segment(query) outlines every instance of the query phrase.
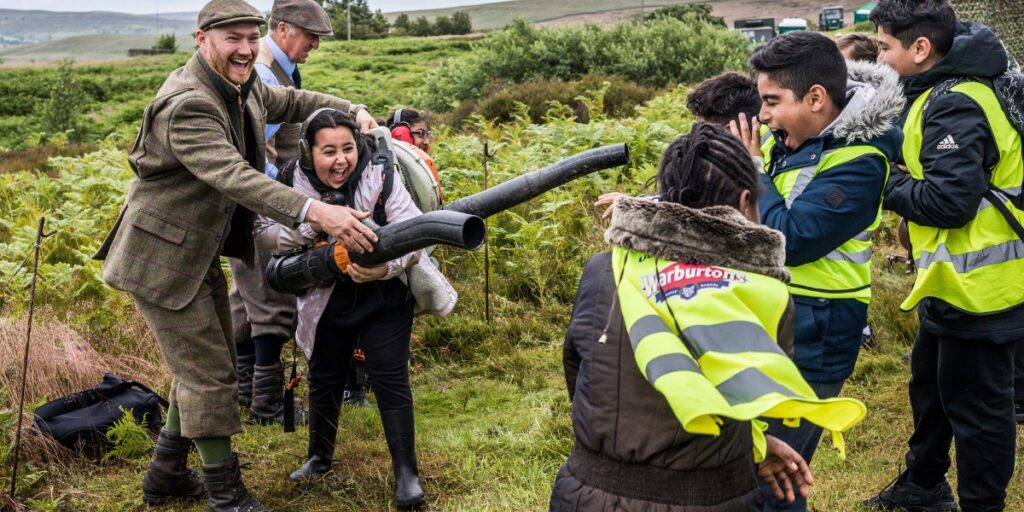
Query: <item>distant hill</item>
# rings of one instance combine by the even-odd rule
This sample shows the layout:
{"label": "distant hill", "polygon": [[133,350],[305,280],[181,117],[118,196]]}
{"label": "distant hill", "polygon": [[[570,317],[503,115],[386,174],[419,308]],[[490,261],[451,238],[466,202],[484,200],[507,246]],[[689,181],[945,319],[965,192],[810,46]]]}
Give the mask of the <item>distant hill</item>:
{"label": "distant hill", "polygon": [[[116,60],[126,58],[128,48],[150,48],[159,37],[155,35],[105,35],[80,35],[54,41],[0,48],[0,57],[5,67],[31,65],[57,61],[67,58],[73,59],[79,63]],[[186,34],[177,34],[177,43],[180,51],[190,51],[196,43]]]}
{"label": "distant hill", "polygon": [[[640,1],[602,0],[579,0],[571,2],[562,2],[547,0],[512,0],[502,2],[437,9],[406,11],[404,12],[413,19],[422,15],[431,20],[441,15],[450,16],[455,12],[463,11],[469,14],[473,22],[474,29],[487,30],[500,29],[515,18],[524,18],[533,22],[544,22],[567,16],[615,11],[639,7]],[[644,3],[652,10],[658,6],[694,3],[694,0],[651,0]],[[401,12],[384,13],[392,22]]]}
{"label": "distant hill", "polygon": [[[471,17],[474,29],[485,30],[500,29],[516,18],[524,18],[535,23],[551,25],[579,24],[589,22],[606,24],[624,20],[639,14],[641,1],[637,0],[579,0],[572,2],[562,2],[547,0],[512,0],[503,2],[439,9],[404,11],[411,19],[422,16],[431,20],[442,15],[449,16],[458,11],[467,12]],[[865,4],[869,0],[648,0],[643,3],[647,13],[661,6],[700,3],[712,4],[715,15],[724,17],[728,24],[738,18],[775,17],[779,22],[784,17],[802,17],[816,22],[819,10],[823,6],[840,5],[847,8],[846,16],[848,24],[852,18],[852,8]],[[401,12],[384,13],[390,20],[394,20]]]}
{"label": "distant hill", "polygon": [[91,12],[55,12],[51,11],[0,9],[0,46],[10,45],[13,41],[26,43],[55,41],[75,36],[112,34],[121,35],[157,35],[163,33],[175,33],[186,34],[195,31],[197,13],[163,13],[159,15],[140,15],[112,12],[95,11]]}

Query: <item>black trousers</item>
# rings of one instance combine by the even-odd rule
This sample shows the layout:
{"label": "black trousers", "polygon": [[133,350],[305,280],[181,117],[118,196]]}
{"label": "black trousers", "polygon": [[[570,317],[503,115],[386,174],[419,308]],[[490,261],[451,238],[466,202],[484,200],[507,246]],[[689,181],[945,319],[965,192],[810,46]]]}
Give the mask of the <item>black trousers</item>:
{"label": "black trousers", "polygon": [[[339,318],[323,318],[318,326],[308,373],[310,406],[314,408],[337,407],[341,405],[355,346],[358,341],[366,356],[366,371],[373,384],[379,410],[385,411],[409,408],[413,406],[409,377],[410,340],[413,321],[413,303],[403,284],[395,283],[400,289],[391,285],[384,287],[382,300],[380,295],[364,293],[363,298],[376,304],[370,312],[353,310]],[[352,324],[343,320],[347,318],[359,317],[358,323]],[[324,316],[332,312],[333,308],[329,306]]]}
{"label": "black trousers", "polygon": [[1014,364],[1014,380],[1015,400],[1020,401],[1024,401],[1024,340],[1017,342],[1015,351]]}
{"label": "black trousers", "polygon": [[937,335],[920,328],[912,353],[909,391],[915,428],[910,440],[906,459],[909,482],[929,488],[944,480],[951,463],[949,453],[951,442],[955,442],[957,459],[958,493],[963,512],[1000,511],[1005,508],[1006,487],[1013,473],[1016,435],[1013,399],[1013,372],[1015,343],[996,344],[982,340],[967,340]]}

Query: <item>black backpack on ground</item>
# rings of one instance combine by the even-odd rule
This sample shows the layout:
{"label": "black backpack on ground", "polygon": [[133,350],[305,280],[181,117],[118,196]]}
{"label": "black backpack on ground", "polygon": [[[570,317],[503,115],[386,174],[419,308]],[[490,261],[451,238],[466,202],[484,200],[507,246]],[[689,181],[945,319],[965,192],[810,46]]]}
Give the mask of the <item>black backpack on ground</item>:
{"label": "black backpack on ground", "polygon": [[64,446],[70,448],[82,448],[85,452],[95,455],[103,453],[110,446],[105,435],[109,428],[123,416],[122,408],[132,413],[136,421],[154,431],[163,425],[161,406],[168,407],[168,402],[147,387],[134,381],[125,381],[110,373],[104,375],[103,382],[96,387],[45,403],[34,411],[34,429],[55,439]]}

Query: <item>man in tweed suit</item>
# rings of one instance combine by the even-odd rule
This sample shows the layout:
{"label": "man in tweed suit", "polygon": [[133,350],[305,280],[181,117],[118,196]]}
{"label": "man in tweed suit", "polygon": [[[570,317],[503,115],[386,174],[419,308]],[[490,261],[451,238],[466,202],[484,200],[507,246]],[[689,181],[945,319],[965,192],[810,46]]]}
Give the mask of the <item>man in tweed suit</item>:
{"label": "man in tweed suit", "polygon": [[316,201],[265,176],[264,122],[300,122],[320,106],[350,111],[365,129],[376,124],[362,106],[352,108],[349,102],[331,96],[287,88],[270,88],[259,81],[252,70],[259,51],[261,13],[241,0],[211,0],[199,13],[196,39],[200,50],[182,67],[172,72],[144,113],[140,131],[128,158],[135,175],[117,222],[95,257],[104,260],[103,278],[111,287],[130,292],[153,334],[172,375],[168,416],[143,485],[143,499],[151,505],[182,497],[200,498],[204,484],[186,465],[188,451],[194,442],[203,462],[209,510],[251,512],[266,510],[243,485],[236,455],[231,452],[230,436],[241,431],[226,281],[220,267],[219,255],[237,257],[251,264],[254,252],[252,224],[257,213],[291,226],[305,222],[338,238],[347,249],[359,252],[371,250],[375,235],[358,221],[368,214]]}

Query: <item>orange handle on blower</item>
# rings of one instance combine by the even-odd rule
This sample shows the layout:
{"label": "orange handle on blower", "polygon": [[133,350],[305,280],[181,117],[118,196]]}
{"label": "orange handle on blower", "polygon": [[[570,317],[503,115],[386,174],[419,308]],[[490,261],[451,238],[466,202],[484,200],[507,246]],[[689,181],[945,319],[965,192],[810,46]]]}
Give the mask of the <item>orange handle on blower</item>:
{"label": "orange handle on blower", "polygon": [[[333,259],[336,266],[341,272],[346,273],[352,262],[346,249],[340,244],[334,241],[333,246]],[[315,244],[315,247],[320,247],[329,244],[325,241],[320,241]]]}

